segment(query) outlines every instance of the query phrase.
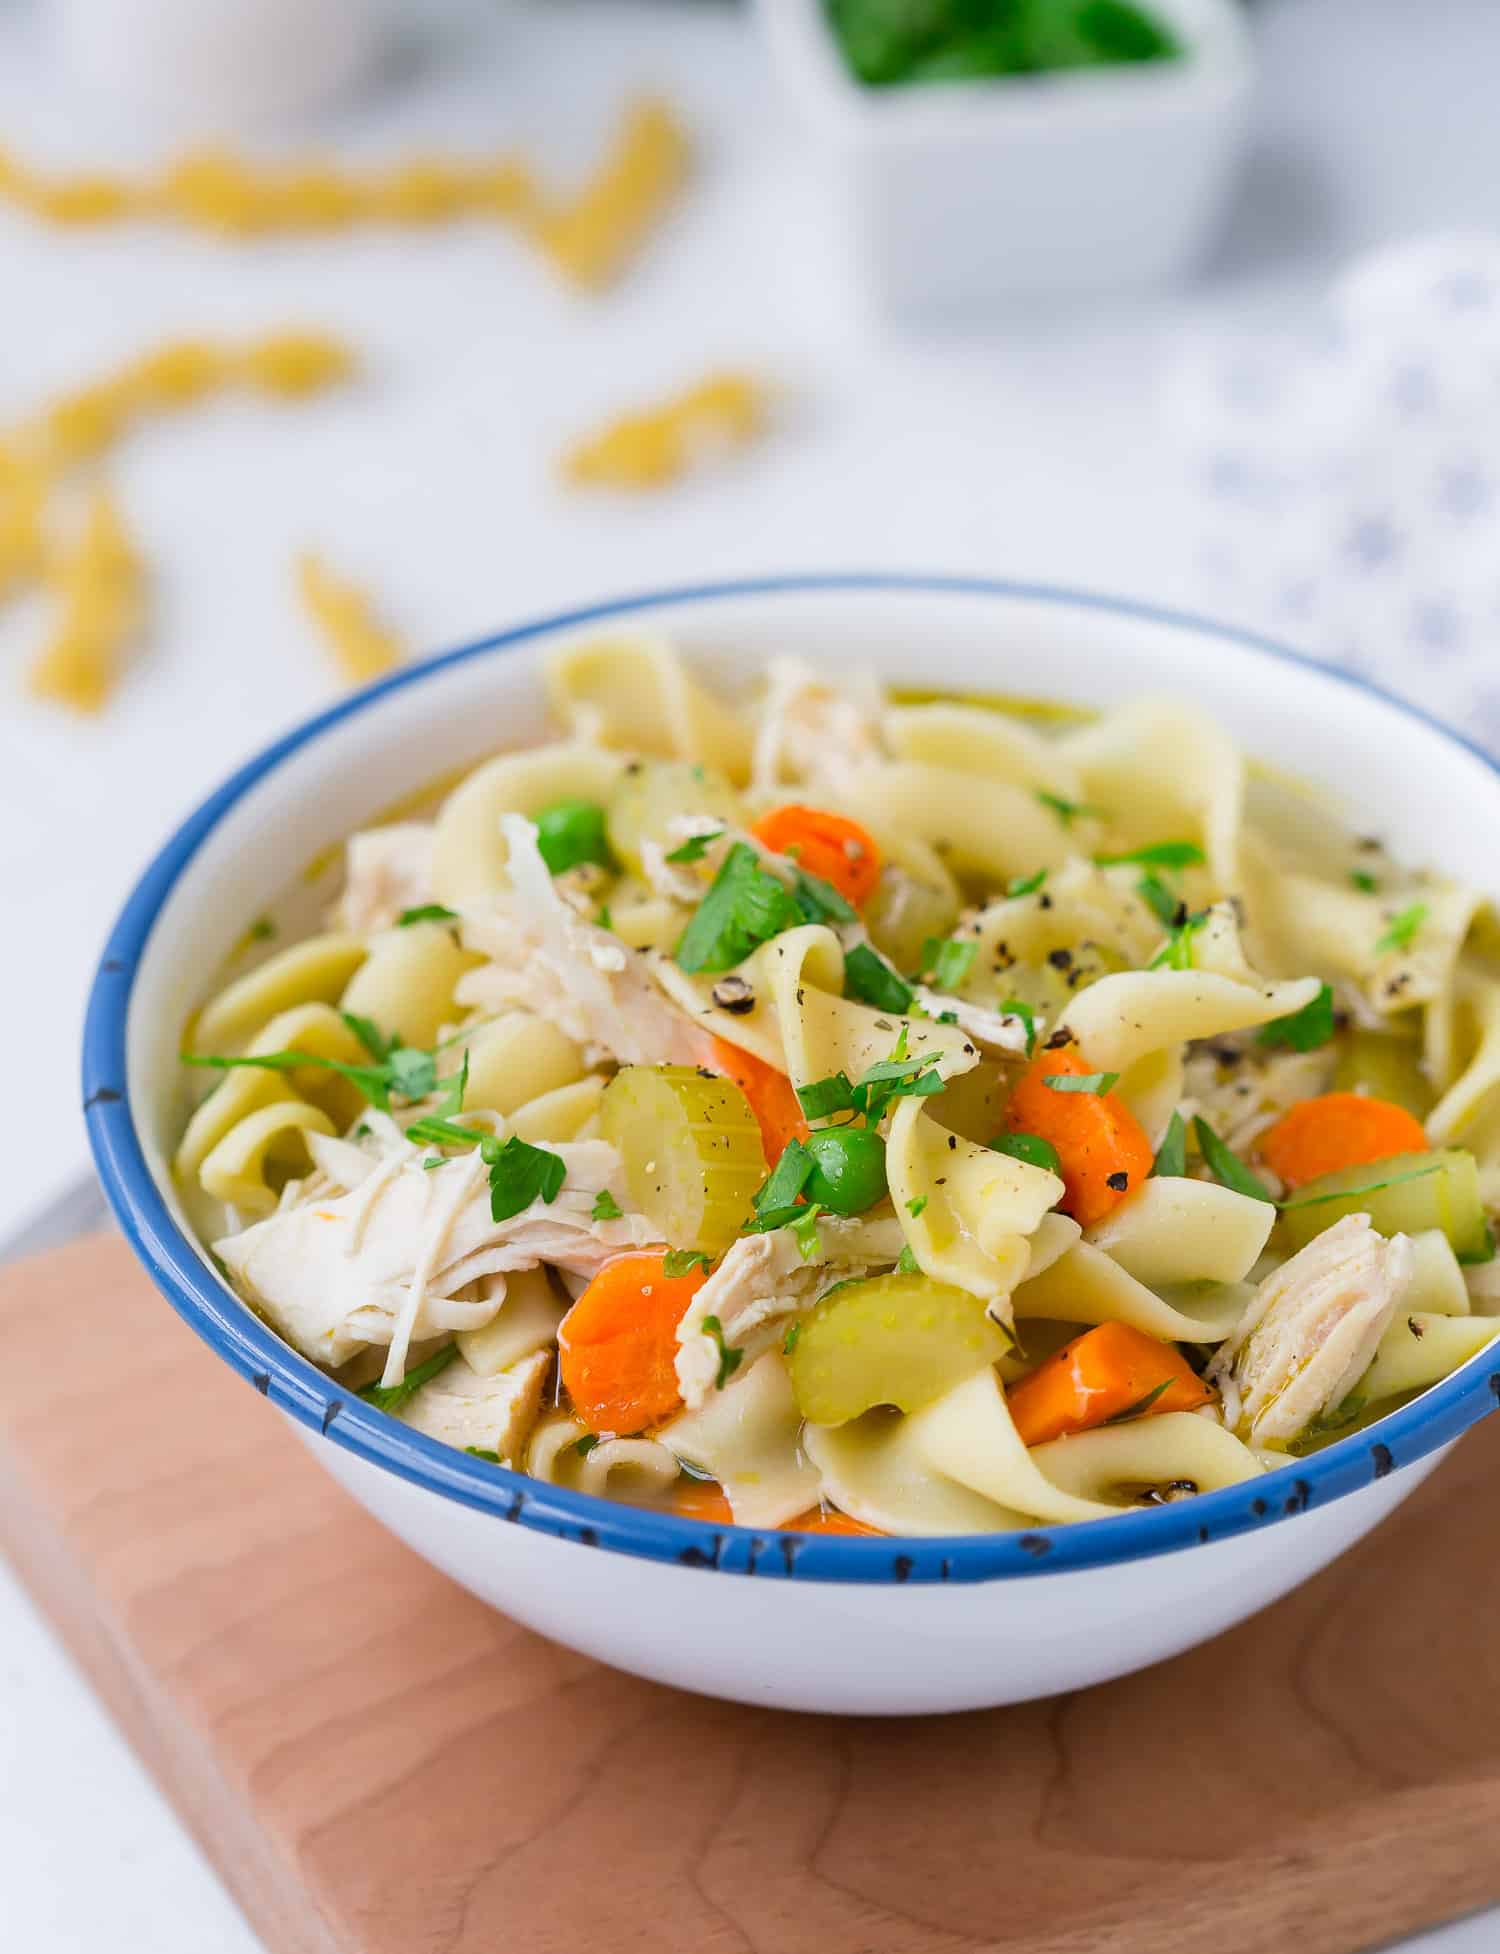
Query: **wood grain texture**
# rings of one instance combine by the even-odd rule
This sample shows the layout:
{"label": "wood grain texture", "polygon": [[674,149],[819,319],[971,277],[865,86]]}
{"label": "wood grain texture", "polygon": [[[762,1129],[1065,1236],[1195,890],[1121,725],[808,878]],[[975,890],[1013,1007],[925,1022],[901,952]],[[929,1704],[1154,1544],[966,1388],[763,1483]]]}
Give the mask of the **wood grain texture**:
{"label": "wood grain texture", "polygon": [[[1500,1899],[1500,1422],[1493,1419],[1369,1542],[1273,1611],[1174,1663],[1090,1692],[990,1714],[894,1723],[778,1715],[713,1703],[624,1677],[538,1639],[475,1602],[397,1544],[319,1472],[281,1422],[174,1318],[116,1239],[99,1238],[7,1272],[0,1286],[0,1538],[274,1954],[1149,1954],[1344,1954]],[[629,1606],[631,1562],[620,1559],[621,1603]]]}

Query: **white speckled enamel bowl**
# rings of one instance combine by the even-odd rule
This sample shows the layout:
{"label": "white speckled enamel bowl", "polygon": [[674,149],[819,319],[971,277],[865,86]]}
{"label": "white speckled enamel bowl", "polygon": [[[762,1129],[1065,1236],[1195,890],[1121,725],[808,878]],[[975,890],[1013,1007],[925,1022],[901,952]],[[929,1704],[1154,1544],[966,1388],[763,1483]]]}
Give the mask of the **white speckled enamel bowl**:
{"label": "white speckled enamel bowl", "polygon": [[702,587],[623,601],[525,626],[398,673],[302,726],[241,770],[189,818],[142,877],[111,936],[93,989],[85,1038],[84,1087],[89,1129],[104,1187],[137,1253],[169,1301],[221,1357],[294,1421],[314,1456],[406,1543],[471,1590],[546,1635],[655,1679],[756,1704],[851,1713],[941,1712],[1004,1703],[1095,1683],[1178,1652],[1239,1622],[1326,1565],[1408,1497],[1465,1427],[1500,1404],[1500,1358],[1488,1352],[1386,1420],[1264,1480],[1093,1523],[1016,1534],[911,1540],[825,1537],[718,1527],[557,1489],[438,1445],[354,1398],[285,1346],[224,1288],[191,1238],[169,1176],[182,1022],[250,919],[274,903],[296,867],[438,774],[545,734],[537,665],[550,646],[584,631],[657,627],[729,681],[777,651],[835,665],[862,660],[893,680],[953,688],[1039,693],[1103,705],[1151,690],[1190,696],[1219,717],[1246,748],[1329,785],[1409,859],[1430,860],[1494,892],[1500,777],[1485,756],[1406,706],[1271,646],[1183,617],[1063,591],[950,579],[841,576]]}

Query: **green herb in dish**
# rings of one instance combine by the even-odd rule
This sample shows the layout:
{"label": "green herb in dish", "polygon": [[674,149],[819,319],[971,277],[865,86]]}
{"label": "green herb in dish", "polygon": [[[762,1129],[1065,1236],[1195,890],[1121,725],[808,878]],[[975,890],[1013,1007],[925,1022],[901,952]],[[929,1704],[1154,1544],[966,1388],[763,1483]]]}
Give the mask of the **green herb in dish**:
{"label": "green herb in dish", "polygon": [[824,0],[832,32],[855,76],[869,86],[991,78],[1166,59],[1180,53],[1176,38],[1149,11],[1126,0]]}

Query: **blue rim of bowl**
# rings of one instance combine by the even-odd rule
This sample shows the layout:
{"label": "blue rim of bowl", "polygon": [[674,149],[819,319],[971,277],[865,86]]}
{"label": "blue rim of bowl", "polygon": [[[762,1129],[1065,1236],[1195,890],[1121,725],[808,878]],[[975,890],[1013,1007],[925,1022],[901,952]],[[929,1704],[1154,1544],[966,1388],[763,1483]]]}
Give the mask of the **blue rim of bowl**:
{"label": "blue rim of bowl", "polygon": [[1468,751],[1500,778],[1500,765],[1481,748],[1424,712],[1364,681],[1259,636],[1183,612],[1066,588],[969,577],[856,572],[768,577],[670,588],[557,613],[408,666],[316,715],[248,761],[185,820],[139,879],[110,935],[91,990],[83,1039],[83,1094],[87,1129],[105,1195],[135,1252],[172,1306],[213,1350],[282,1410],[367,1462],[471,1509],[566,1540],[664,1563],[768,1577],[872,1584],[992,1581],[1100,1567],[1230,1539],[1355,1492],[1447,1444],[1500,1403],[1500,1369],[1482,1355],[1376,1425],[1259,1480],[1109,1519],[1002,1534],[899,1539],[823,1536],[710,1524],[578,1493],[475,1459],[417,1433],[344,1390],[286,1345],[222,1284],[169,1212],[136,1132],[127,1087],[126,1030],[136,970],[160,910],[196,851],[231,808],[293,753],[379,700],[459,663],[512,650],[541,637],[658,607],[681,608],[738,599],[855,591],[993,598],[1093,611],[1220,639],[1373,695]]}

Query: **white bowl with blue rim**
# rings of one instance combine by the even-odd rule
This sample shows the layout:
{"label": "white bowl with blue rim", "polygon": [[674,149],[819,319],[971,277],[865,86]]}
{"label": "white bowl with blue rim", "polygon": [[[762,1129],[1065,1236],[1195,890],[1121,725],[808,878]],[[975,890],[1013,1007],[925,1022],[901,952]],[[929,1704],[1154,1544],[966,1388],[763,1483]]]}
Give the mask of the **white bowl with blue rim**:
{"label": "white bowl with blue rim", "polygon": [[83,1073],[88,1128],[105,1191],[138,1256],[166,1298],[216,1353],[293,1422],[315,1459],[409,1546],[486,1601],[555,1640],[655,1680],[753,1703],[804,1710],[894,1714],[984,1707],[1092,1684],[1172,1655],[1241,1621],[1331,1562],[1412,1493],[1466,1427],[1500,1405],[1500,1361],[1491,1350],[1371,1428],[1257,1481],[1094,1522],[1015,1533],[907,1540],[752,1531],[629,1506],[534,1481],[436,1443],[351,1395],[284,1344],[227,1289],[191,1233],[168,1172],[181,1106],[177,1058],[183,1022],[249,922],[285,897],[288,873],[436,776],[547,733],[538,668],[547,651],[580,632],[619,625],[661,629],[709,672],[739,683],[753,663],[786,651],[835,667],[860,660],[891,681],[1060,696],[1103,707],[1149,691],[1188,697],[1218,717],[1247,750],[1328,785],[1352,810],[1373,814],[1394,850],[1499,895],[1500,771],[1480,752],[1410,707],[1272,645],[1189,618],[1067,591],[972,580],[852,575],[777,579],[674,590],[547,618],[401,671],[304,724],[241,769],[188,818],[143,875],[110,937],[89,1002]]}

